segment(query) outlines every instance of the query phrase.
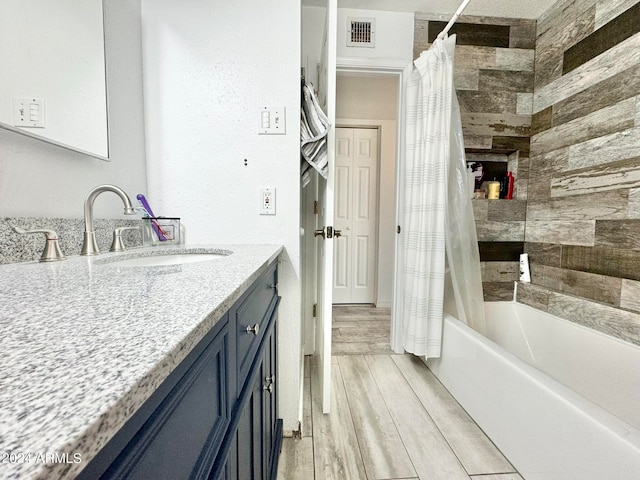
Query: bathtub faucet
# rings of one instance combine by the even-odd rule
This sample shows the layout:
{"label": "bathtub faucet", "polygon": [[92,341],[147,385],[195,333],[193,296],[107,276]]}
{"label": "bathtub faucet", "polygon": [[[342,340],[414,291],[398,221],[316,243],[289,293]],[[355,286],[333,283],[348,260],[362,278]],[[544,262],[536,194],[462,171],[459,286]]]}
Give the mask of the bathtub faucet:
{"label": "bathtub faucet", "polygon": [[93,204],[97,196],[104,192],[110,191],[118,195],[124,203],[124,214],[128,215],[132,215],[136,213],[128,196],[121,188],[113,185],[100,185],[91,190],[85,199],[84,208],[84,224],[83,245],[81,255],[98,255],[100,252],[96,240],[93,221]]}

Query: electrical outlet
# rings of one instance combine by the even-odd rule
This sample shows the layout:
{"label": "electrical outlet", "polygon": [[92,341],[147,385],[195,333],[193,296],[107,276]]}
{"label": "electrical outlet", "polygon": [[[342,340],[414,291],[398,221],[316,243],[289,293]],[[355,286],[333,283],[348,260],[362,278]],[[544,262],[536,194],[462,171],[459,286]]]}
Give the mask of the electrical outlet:
{"label": "electrical outlet", "polygon": [[275,215],[276,211],[276,189],[273,187],[264,187],[260,189],[260,215]]}

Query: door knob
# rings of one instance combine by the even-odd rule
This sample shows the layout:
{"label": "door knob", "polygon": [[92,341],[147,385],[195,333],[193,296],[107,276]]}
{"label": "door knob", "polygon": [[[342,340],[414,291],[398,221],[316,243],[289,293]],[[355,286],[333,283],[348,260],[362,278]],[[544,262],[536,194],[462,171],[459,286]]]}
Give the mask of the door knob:
{"label": "door knob", "polygon": [[321,236],[324,238],[325,238],[325,229],[324,227],[321,229],[316,229],[314,232],[314,237]]}

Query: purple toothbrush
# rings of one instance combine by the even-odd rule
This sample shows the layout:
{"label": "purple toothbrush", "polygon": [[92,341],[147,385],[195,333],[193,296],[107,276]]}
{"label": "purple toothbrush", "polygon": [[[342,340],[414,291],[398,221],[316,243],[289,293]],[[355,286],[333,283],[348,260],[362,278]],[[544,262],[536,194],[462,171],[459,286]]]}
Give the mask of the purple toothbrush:
{"label": "purple toothbrush", "polygon": [[143,194],[138,194],[137,198],[139,202],[150,218],[154,218],[151,221],[152,227],[158,237],[159,241],[167,241],[166,234],[155,219],[155,216],[148,202]]}

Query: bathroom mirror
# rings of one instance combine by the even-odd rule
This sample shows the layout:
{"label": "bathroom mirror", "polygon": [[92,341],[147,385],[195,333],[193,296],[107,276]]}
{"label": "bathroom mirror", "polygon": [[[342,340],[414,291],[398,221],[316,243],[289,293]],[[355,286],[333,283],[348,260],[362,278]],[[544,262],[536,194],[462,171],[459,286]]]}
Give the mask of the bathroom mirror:
{"label": "bathroom mirror", "polygon": [[0,127],[99,158],[108,159],[109,153],[103,5],[102,0],[1,0],[0,8]]}

